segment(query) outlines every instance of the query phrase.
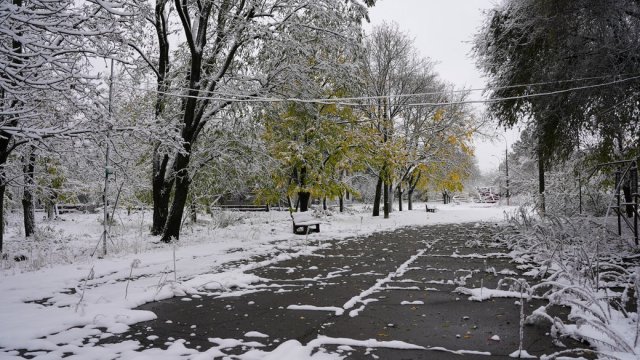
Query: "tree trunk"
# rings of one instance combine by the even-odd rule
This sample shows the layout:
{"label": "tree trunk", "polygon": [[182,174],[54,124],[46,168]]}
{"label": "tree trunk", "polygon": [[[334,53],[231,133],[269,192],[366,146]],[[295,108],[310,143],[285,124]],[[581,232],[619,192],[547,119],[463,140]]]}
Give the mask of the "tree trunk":
{"label": "tree trunk", "polygon": [[544,162],[541,149],[538,149],[538,160],[539,194],[540,198],[539,207],[540,214],[543,218],[545,215],[545,187],[544,166]]}
{"label": "tree trunk", "polygon": [[188,166],[190,159],[190,147],[186,146],[186,152],[177,154],[174,168],[176,176],[175,181],[175,187],[173,200],[166,223],[163,230],[161,241],[168,243],[174,240],[179,240],[179,236],[184,212],[184,209],[187,199],[191,180],[190,180],[188,172]]}
{"label": "tree trunk", "polygon": [[[57,216],[56,201],[57,203],[58,193],[51,182],[46,190],[45,195],[45,204],[44,204],[47,215],[47,220],[51,221],[55,219]],[[102,199],[104,204],[104,193]],[[49,172],[48,167],[45,171]]]}
{"label": "tree trunk", "polygon": [[197,221],[197,207],[195,201],[192,201],[190,205],[190,214],[192,223],[195,224]]}
{"label": "tree trunk", "polygon": [[413,206],[412,199],[414,191],[422,175],[423,174],[419,171],[417,176],[416,177],[413,173],[410,177],[408,187],[409,185],[408,196],[408,210],[413,210]]}
{"label": "tree trunk", "polygon": [[5,225],[4,216],[4,197],[6,189],[6,186],[4,180],[4,170],[0,170],[3,173],[1,177],[2,177],[2,181],[0,183],[0,254],[3,254],[3,249],[4,229]]}
{"label": "tree trunk", "polygon": [[373,216],[379,216],[380,214],[380,205],[382,189],[382,178],[379,174],[378,179],[378,181],[377,181],[375,193],[373,205]]}
{"label": "tree trunk", "polygon": [[23,163],[24,183],[22,203],[23,209],[23,219],[24,223],[25,237],[29,237],[35,233],[35,222],[34,199],[33,192],[35,188],[35,174],[34,176],[36,156],[35,153],[35,149],[32,145],[27,156],[23,156]]}
{"label": "tree trunk", "polygon": [[[8,158],[12,149],[10,145],[13,139],[13,135],[3,130],[0,134],[0,255],[3,251],[4,229],[5,224],[4,211],[4,197],[6,190],[7,181],[5,168],[6,168]],[[8,104],[9,109],[14,108],[21,103],[17,100],[11,100],[6,96],[4,86],[0,91],[0,102],[5,106]],[[15,54],[23,54],[23,44],[18,40],[18,37],[13,37],[11,45],[11,51]],[[1,116],[0,120],[6,127],[16,127],[19,123],[17,117],[7,117]],[[22,7],[22,0],[13,0],[12,3],[18,10]],[[12,57],[12,62],[16,64],[21,64],[23,60],[20,60],[16,57]]]}
{"label": "tree trunk", "polygon": [[[191,181],[188,170],[191,154],[199,133],[205,125],[208,118],[203,120],[204,111],[210,100],[204,99],[198,99],[197,97],[202,89],[203,59],[203,51],[207,38],[207,23],[213,6],[212,2],[199,3],[199,19],[205,19],[197,28],[198,33],[195,42],[189,43],[189,69],[187,75],[189,97],[183,99],[182,106],[181,132],[182,148],[175,156],[171,171],[169,184],[174,183],[173,199],[163,231],[161,241],[168,242],[174,239],[178,241],[185,206]],[[175,8],[180,13],[181,23],[186,32],[190,32],[189,15],[187,6]],[[228,70],[228,64],[224,69],[220,69],[219,75]],[[229,104],[218,107],[218,112]],[[215,90],[213,86],[208,90]],[[176,0],[176,4],[181,3]],[[172,186],[168,186],[169,191]]]}
{"label": "tree trunk", "polygon": [[387,219],[389,218],[390,208],[389,190],[389,186],[386,181],[384,183],[383,202],[383,206],[384,218]]}
{"label": "tree trunk", "polygon": [[[157,0],[155,6],[155,22],[156,34],[158,41],[158,48],[157,85],[157,91],[155,105],[155,122],[161,125],[164,121],[163,116],[165,111],[167,94],[166,93],[170,85],[167,76],[170,66],[169,55],[170,45],[168,39],[169,30],[168,26],[165,22],[165,16],[167,0]],[[165,178],[169,159],[169,155],[160,153],[160,143],[156,143],[153,150],[152,159],[152,183],[153,211],[151,231],[151,235],[158,235],[162,234],[168,215],[169,201],[173,183],[171,179],[167,182]]]}
{"label": "tree trunk", "polygon": [[412,202],[412,198],[414,190],[411,187],[408,192],[408,210],[413,210]]}
{"label": "tree trunk", "polygon": [[627,204],[625,207],[627,217],[632,219],[634,212],[634,205],[632,205],[633,200],[631,192],[631,186],[630,182],[628,178],[626,178],[623,183],[623,184],[622,188],[625,201]]}
{"label": "tree trunk", "polygon": [[165,181],[166,172],[168,164],[169,157],[166,153],[160,160],[161,155],[157,153],[158,149],[154,149],[153,162],[152,186],[153,202],[153,214],[151,232],[152,235],[161,235],[167,220],[171,190],[173,184],[173,180]]}
{"label": "tree trunk", "polygon": [[400,182],[397,187],[398,191],[398,200],[399,210],[400,212],[403,211],[402,191],[402,182]]}
{"label": "tree trunk", "polygon": [[302,190],[306,188],[306,174],[307,172],[306,167],[303,166],[300,170],[300,175],[298,183],[300,190],[298,193],[298,197],[299,205],[300,212],[304,212],[308,211],[309,204],[310,198],[310,192]]}
{"label": "tree trunk", "polygon": [[6,190],[6,184],[7,182],[5,168],[9,154],[8,147],[11,137],[11,135],[4,132],[2,132],[0,138],[0,254],[2,254],[3,249],[4,231],[5,227],[4,206],[4,198]]}
{"label": "tree trunk", "polygon": [[323,206],[323,210],[325,210],[326,212],[327,208],[327,200],[326,196],[324,197],[323,198],[322,202]]}
{"label": "tree trunk", "polygon": [[[203,48],[206,36],[198,40],[203,41],[195,48],[191,49],[191,55],[188,91],[189,97],[183,101],[182,129],[180,136],[183,143],[181,152],[176,153],[171,172],[169,185],[174,184],[173,200],[163,231],[161,241],[166,242],[179,239],[179,235],[191,181],[188,170],[194,144],[202,127],[203,106],[195,96],[199,94],[201,84],[202,64],[202,54],[199,50]],[[213,3],[207,2],[202,11],[201,18],[207,19]],[[165,181],[167,193],[170,193],[171,186],[167,186]]]}
{"label": "tree trunk", "polygon": [[341,194],[339,198],[339,211],[340,213],[344,212],[344,196]]}
{"label": "tree trunk", "polygon": [[308,211],[309,208],[310,192],[306,191],[299,191],[298,194],[299,206],[299,210],[300,212],[304,212]]}
{"label": "tree trunk", "polygon": [[45,200],[45,206],[48,220],[53,220],[55,217],[55,204],[51,198],[52,197],[50,197]]}

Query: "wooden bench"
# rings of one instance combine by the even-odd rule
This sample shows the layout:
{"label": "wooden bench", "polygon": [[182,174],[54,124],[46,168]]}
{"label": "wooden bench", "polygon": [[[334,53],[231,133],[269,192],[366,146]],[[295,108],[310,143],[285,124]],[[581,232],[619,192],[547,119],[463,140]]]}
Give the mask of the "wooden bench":
{"label": "wooden bench", "polygon": [[[95,212],[96,205],[88,204],[56,204],[57,209],[59,214],[72,213],[91,213]],[[43,211],[47,211],[44,208]]]}
{"label": "wooden bench", "polygon": [[426,205],[425,203],[426,211],[427,212],[435,213],[436,212],[436,208],[429,208],[427,203]]}
{"label": "wooden bench", "polygon": [[298,212],[294,213],[291,213],[293,224],[293,234],[304,235],[315,232],[320,232],[320,221],[316,218],[309,212]]}
{"label": "wooden bench", "polygon": [[212,206],[212,210],[221,210],[242,211],[263,211],[268,212],[270,209],[268,204],[264,204],[266,205],[218,205]]}

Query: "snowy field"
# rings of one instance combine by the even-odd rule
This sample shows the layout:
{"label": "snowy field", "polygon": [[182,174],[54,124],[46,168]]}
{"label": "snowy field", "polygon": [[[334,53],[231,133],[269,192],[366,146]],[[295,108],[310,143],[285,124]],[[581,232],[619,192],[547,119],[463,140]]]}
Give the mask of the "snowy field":
{"label": "snowy field", "polygon": [[[98,247],[102,226],[98,214],[69,214],[54,222],[40,224],[40,230],[35,240],[26,243],[18,233],[9,233],[6,240],[7,259],[3,260],[0,284],[0,337],[1,357],[19,356],[17,349],[24,349],[41,358],[58,358],[65,352],[75,354],[80,358],[112,358],[116,352],[124,350],[117,346],[96,348],[79,346],[87,336],[101,332],[114,334],[126,331],[131,324],[155,318],[155,313],[131,309],[148,302],[184,295],[205,284],[227,288],[259,281],[242,271],[312,252],[323,245],[322,240],[354,237],[405,226],[480,221],[498,222],[504,219],[505,207],[474,205],[436,205],[438,212],[428,214],[421,210],[394,212],[389,219],[372,218],[368,209],[359,209],[348,214],[336,214],[324,217],[320,233],[307,236],[292,235],[290,213],[277,211],[254,213],[220,213],[213,219],[202,219],[195,225],[185,225],[179,244],[158,244],[155,238],[148,235],[150,213],[117,214],[108,244],[109,253],[105,259],[90,258],[90,254]],[[259,255],[266,259],[259,263],[233,264]],[[28,260],[16,263],[11,260],[17,255],[26,255]],[[179,341],[167,350],[167,357],[181,345]],[[425,204],[416,204],[416,209],[423,209]],[[17,223],[9,228],[15,231]]]}

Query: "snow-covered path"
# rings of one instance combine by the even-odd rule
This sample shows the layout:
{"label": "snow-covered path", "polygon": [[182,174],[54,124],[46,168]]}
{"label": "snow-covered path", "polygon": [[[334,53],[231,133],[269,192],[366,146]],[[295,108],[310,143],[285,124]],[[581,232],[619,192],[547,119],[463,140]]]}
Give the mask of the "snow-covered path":
{"label": "snow-covered path", "polygon": [[[448,359],[454,354],[465,354],[465,358],[507,357],[519,347],[519,294],[485,290],[485,302],[474,302],[453,291],[458,287],[479,288],[495,288],[499,279],[518,271],[499,249],[465,247],[465,242],[472,238],[489,238],[493,227],[482,225],[444,225],[439,226],[408,228],[375,234],[367,237],[336,242],[307,256],[298,257],[246,272],[262,280],[236,289],[212,290],[143,306],[158,315],[158,319],[133,326],[130,332],[104,340],[105,344],[140,343],[143,354],[158,354],[158,348],[179,342],[183,346],[213,355],[234,354],[240,359],[252,359],[270,356],[295,359],[290,353],[300,354],[300,358],[308,358],[314,353],[331,358],[367,359],[379,357],[386,359]],[[550,354],[560,349],[553,346],[546,327],[525,327],[524,348],[532,355]],[[532,300],[526,306],[536,308],[542,301]],[[133,356],[133,351],[122,351],[121,357]],[[491,295],[507,297],[491,299]]]}

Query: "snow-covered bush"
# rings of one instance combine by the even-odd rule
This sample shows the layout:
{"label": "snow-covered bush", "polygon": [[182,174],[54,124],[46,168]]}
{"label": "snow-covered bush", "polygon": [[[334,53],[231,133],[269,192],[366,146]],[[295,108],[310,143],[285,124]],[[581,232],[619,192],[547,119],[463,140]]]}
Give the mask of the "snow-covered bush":
{"label": "snow-covered bush", "polygon": [[61,230],[56,230],[52,226],[46,225],[37,228],[33,236],[29,238],[16,241],[7,241],[5,251],[6,259],[4,268],[9,268],[15,266],[23,270],[36,270],[50,265],[56,263],[72,263],[76,258],[86,256],[86,249],[75,248],[71,243],[74,239],[73,235],[66,234]]}
{"label": "snow-covered bush", "polygon": [[[638,252],[632,240],[627,237],[617,237],[607,230],[600,219],[585,217],[574,218],[551,216],[541,219],[530,216],[528,210],[522,208],[516,216],[510,217],[513,227],[499,236],[498,240],[503,242],[513,250],[511,254],[518,263],[529,264],[529,269],[524,275],[531,276],[540,283],[531,287],[532,292],[549,300],[549,304],[534,311],[526,320],[530,323],[548,321],[551,325],[551,334],[559,345],[565,336],[584,341],[595,347],[602,356],[624,357],[630,354],[634,356],[640,355],[640,348],[637,305],[638,276],[640,267],[635,261]],[[568,323],[549,314],[548,309],[556,304],[571,307]]]}
{"label": "snow-covered bush", "polygon": [[[605,214],[613,188],[612,183],[613,175],[600,172],[610,169],[593,167],[598,163],[578,151],[565,159],[553,159],[544,168],[544,198],[540,196],[538,162],[536,153],[537,141],[526,132],[521,139],[513,145],[513,149],[509,156],[509,187],[512,205],[531,205],[538,209],[542,208],[542,201],[544,201],[545,214],[564,216],[574,216],[580,213],[595,216],[601,216]],[[504,189],[505,179],[505,174],[501,173],[493,177],[493,184]]]}
{"label": "snow-covered bush", "polygon": [[229,211],[212,211],[211,218],[211,226],[213,229],[222,228],[226,228],[235,224],[237,224],[243,220],[243,216],[237,212]]}

